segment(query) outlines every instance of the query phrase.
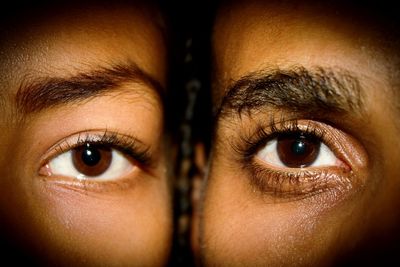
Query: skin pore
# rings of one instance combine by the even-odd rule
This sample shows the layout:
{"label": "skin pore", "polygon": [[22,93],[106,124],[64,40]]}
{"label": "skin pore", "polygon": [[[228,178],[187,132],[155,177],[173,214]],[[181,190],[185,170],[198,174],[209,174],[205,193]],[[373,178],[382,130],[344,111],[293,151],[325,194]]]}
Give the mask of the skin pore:
{"label": "skin pore", "polygon": [[385,43],[390,38],[379,31],[379,27],[359,14],[340,7],[308,2],[235,1],[222,6],[217,14],[213,32],[214,76],[213,98],[215,115],[215,130],[209,167],[202,198],[200,217],[195,217],[194,247],[204,266],[321,266],[388,262],[395,258],[395,245],[399,238],[398,224],[400,217],[398,209],[400,180],[398,180],[400,151],[397,100],[397,88],[392,79],[396,69],[396,50],[390,52]]}
{"label": "skin pore", "polygon": [[0,139],[0,232],[4,257],[12,255],[12,262],[25,260],[31,264],[72,266],[161,266],[167,263],[171,246],[172,224],[171,190],[166,149],[167,143],[163,133],[164,126],[163,99],[166,83],[166,43],[159,13],[151,4],[81,4],[78,9],[71,5],[49,7],[32,11],[2,27],[1,54],[0,125],[2,133]]}

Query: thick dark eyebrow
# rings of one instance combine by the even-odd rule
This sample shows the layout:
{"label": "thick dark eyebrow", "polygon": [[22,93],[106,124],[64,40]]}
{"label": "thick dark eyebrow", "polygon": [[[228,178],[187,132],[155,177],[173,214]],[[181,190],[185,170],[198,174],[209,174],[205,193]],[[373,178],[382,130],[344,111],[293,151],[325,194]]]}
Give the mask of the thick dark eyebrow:
{"label": "thick dark eyebrow", "polygon": [[116,64],[105,67],[98,67],[86,72],[81,72],[74,76],[66,78],[54,77],[47,77],[34,80],[30,79],[24,79],[21,84],[15,96],[15,102],[17,110],[24,115],[37,112],[57,106],[80,101],[86,100],[117,89],[124,83],[136,83],[146,85],[160,97],[162,104],[164,100],[164,89],[158,81],[142,70],[135,64],[131,62],[124,64]]}
{"label": "thick dark eyebrow", "polygon": [[217,118],[233,114],[231,113],[241,114],[244,112],[249,112],[266,107],[282,109],[295,112],[311,113],[320,112],[332,112],[349,113],[354,112],[361,113],[363,110],[363,102],[362,92],[359,81],[355,76],[345,71],[336,71],[319,67],[308,70],[302,66],[289,69],[278,69],[254,72],[247,75],[230,85],[215,114]]}

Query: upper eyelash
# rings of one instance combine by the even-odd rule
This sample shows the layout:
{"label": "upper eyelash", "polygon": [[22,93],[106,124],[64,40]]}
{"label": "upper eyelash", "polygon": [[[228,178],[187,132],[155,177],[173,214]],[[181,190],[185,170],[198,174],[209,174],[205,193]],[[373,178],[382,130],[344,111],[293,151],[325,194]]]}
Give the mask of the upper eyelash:
{"label": "upper eyelash", "polygon": [[245,166],[251,161],[253,157],[258,151],[260,149],[270,141],[282,134],[289,134],[297,132],[300,132],[306,135],[309,135],[322,141],[326,140],[325,132],[315,127],[312,127],[309,123],[305,128],[299,126],[299,119],[293,119],[289,120],[281,119],[277,121],[273,118],[271,118],[270,123],[266,126],[259,123],[258,124],[254,133],[240,136],[240,140],[239,144],[230,143],[231,145],[236,152],[240,155],[242,155],[242,159],[244,160]]}
{"label": "upper eyelash", "polygon": [[68,142],[68,138],[65,139],[58,144],[56,150],[58,155],[60,154],[83,145],[87,143],[99,145],[110,146],[115,149],[127,155],[134,160],[143,167],[147,167],[152,165],[152,157],[149,152],[149,148],[142,148],[138,145],[139,141],[135,138],[130,136],[119,134],[105,130],[103,133],[97,133],[83,132],[78,135],[77,141],[72,144]]}

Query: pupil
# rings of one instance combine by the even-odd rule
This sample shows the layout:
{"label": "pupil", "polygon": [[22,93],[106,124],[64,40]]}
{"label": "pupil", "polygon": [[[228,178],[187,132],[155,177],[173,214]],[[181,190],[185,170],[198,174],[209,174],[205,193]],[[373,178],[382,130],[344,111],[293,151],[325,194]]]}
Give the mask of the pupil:
{"label": "pupil", "polygon": [[307,135],[300,133],[292,133],[290,134],[284,134],[278,137],[277,144],[277,152],[280,159],[285,166],[293,168],[301,168],[309,166],[316,160],[318,156],[321,143],[318,139],[313,136]]}
{"label": "pupil", "polygon": [[91,145],[87,144],[86,145],[86,146],[82,153],[82,160],[85,164],[89,166],[93,166],[97,165],[100,161],[101,159],[101,155],[98,149],[89,146]]}
{"label": "pupil", "polygon": [[296,140],[292,145],[291,149],[293,153],[300,156],[301,155],[305,154],[305,153],[307,149],[307,145],[301,140]]}
{"label": "pupil", "polygon": [[93,144],[87,143],[72,150],[72,158],[74,166],[80,173],[86,176],[92,177],[100,175],[108,170],[112,162],[112,149],[109,147]]}

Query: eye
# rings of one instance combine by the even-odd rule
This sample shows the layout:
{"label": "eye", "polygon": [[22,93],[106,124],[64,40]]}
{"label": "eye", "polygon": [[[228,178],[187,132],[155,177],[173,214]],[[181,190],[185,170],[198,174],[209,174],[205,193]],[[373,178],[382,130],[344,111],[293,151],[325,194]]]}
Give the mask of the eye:
{"label": "eye", "polygon": [[313,167],[333,166],[337,165],[339,161],[331,150],[322,142],[317,137],[300,132],[295,132],[293,133],[284,133],[280,134],[275,138],[269,141],[257,154],[258,157],[267,163],[273,166],[280,167],[298,168]]}
{"label": "eye", "polygon": [[115,179],[129,173],[135,166],[123,153],[109,146],[100,144],[92,144],[88,142],[62,153],[49,161],[45,167],[47,170],[48,175],[55,175],[69,177],[73,177],[79,179],[91,179],[106,180]]}
{"label": "eye", "polygon": [[239,143],[231,143],[232,147],[239,157],[235,157],[243,168],[253,187],[276,200],[294,201],[311,198],[318,195],[322,196],[341,195],[353,188],[359,187],[362,179],[356,174],[368,159],[362,146],[354,137],[338,128],[325,123],[311,120],[286,120],[282,117],[282,121],[274,121],[267,123],[255,121],[254,131],[242,130],[245,134],[240,136]]}
{"label": "eye", "polygon": [[151,173],[155,165],[153,155],[150,151],[151,147],[145,144],[135,136],[127,135],[115,132],[110,132],[106,130],[94,130],[90,131],[79,132],[62,139],[51,147],[44,157],[38,171],[40,176],[53,176],[70,177],[78,179],[90,179],[94,181],[102,181],[118,179],[125,176],[136,169],[139,169],[144,172]]}

